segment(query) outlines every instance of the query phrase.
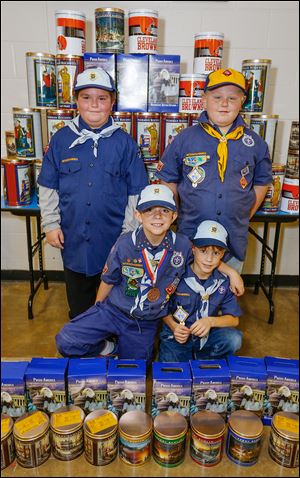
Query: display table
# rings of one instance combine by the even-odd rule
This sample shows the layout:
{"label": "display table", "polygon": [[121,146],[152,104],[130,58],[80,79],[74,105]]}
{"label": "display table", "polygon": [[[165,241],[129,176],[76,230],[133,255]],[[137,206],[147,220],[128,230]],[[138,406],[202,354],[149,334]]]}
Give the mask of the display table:
{"label": "display table", "polygon": [[[266,213],[258,211],[251,219],[250,222],[264,223],[263,237],[259,235],[249,226],[249,232],[262,244],[261,259],[259,277],[255,284],[254,293],[258,294],[260,287],[268,300],[270,313],[269,314],[268,324],[273,324],[275,312],[274,308],[273,295],[275,272],[280,234],[281,227],[282,223],[288,223],[297,221],[299,218],[299,214],[291,214],[282,212],[272,213]],[[276,226],[273,245],[271,246],[268,241],[269,224],[275,222]],[[271,262],[271,273],[267,284],[266,282],[266,277],[264,273],[266,257]]]}
{"label": "display table", "polygon": [[[28,300],[28,319],[33,319],[33,300],[42,282],[46,291],[48,288],[48,280],[43,267],[43,251],[42,244],[45,234],[41,232],[41,223],[40,210],[35,197],[34,197],[30,205],[26,206],[7,206],[4,202],[3,198],[1,198],[1,211],[8,212],[17,216],[24,216],[26,220],[27,250],[30,276],[30,294]],[[39,277],[37,281],[35,281],[33,265],[33,258],[36,253],[38,253],[39,263]],[[31,227],[31,217],[35,217],[37,228],[37,235],[36,240],[34,240]]]}

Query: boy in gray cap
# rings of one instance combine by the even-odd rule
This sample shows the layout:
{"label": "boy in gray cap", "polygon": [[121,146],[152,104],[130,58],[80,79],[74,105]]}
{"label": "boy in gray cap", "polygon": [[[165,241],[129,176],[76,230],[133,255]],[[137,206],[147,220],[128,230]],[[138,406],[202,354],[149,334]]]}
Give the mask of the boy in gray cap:
{"label": "boy in gray cap", "polygon": [[41,172],[38,179],[42,222],[47,241],[50,245],[61,250],[64,268],[66,287],[71,320],[94,304],[102,270],[110,250],[122,231],[133,230],[137,225],[134,214],[138,194],[148,183],[147,176],[143,162],[138,152],[138,147],[132,137],[115,124],[113,119],[110,115],[116,98],[116,90],[113,80],[107,72],[100,68],[91,68],[78,75],[75,87],[75,92],[79,114],[74,120],[54,134],[44,157]]}
{"label": "boy in gray cap", "polygon": [[[241,346],[243,333],[236,329],[239,323],[239,318],[241,311],[236,298],[230,288],[229,278],[218,270],[219,266],[227,248],[227,232],[223,226],[215,221],[206,220],[200,224],[192,240],[194,260],[187,268],[170,302],[169,310],[171,313],[163,319],[164,323],[160,338],[159,360],[163,362],[186,361],[194,359],[204,359],[223,358],[236,352]],[[221,311],[221,315],[217,314]]]}

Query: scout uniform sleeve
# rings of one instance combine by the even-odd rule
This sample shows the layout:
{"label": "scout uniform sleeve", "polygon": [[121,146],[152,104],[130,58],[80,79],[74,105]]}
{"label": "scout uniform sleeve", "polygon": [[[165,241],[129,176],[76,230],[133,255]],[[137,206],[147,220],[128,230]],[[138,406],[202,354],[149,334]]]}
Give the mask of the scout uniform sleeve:
{"label": "scout uniform sleeve", "polygon": [[261,154],[257,160],[256,163],[254,174],[253,185],[267,185],[272,183],[272,165],[267,144],[263,140],[261,148]]}
{"label": "scout uniform sleeve", "polygon": [[180,153],[179,145],[179,141],[177,137],[175,137],[174,141],[166,148],[163,154],[161,159],[158,164],[157,169],[157,177],[162,180],[168,182],[179,183],[182,175],[182,159]]}
{"label": "scout uniform sleeve", "polygon": [[121,236],[114,245],[111,250],[107,259],[107,261],[103,269],[103,272],[101,278],[104,282],[108,284],[119,285],[122,280],[121,267],[121,263],[119,255],[119,249],[121,240]]}
{"label": "scout uniform sleeve", "polygon": [[222,315],[227,315],[225,314],[231,315],[235,317],[238,317],[242,315],[242,311],[239,305],[238,304],[236,297],[232,292],[228,285],[228,288],[220,307],[222,312]]}
{"label": "scout uniform sleeve", "polygon": [[48,232],[52,230],[60,228],[61,219],[60,215],[59,204],[59,197],[57,191],[54,189],[47,188],[43,186],[39,186],[39,204],[41,211],[41,224],[43,228],[44,232]]}
{"label": "scout uniform sleeve", "polygon": [[55,156],[55,149],[53,140],[51,140],[49,148],[43,158],[41,171],[38,178],[38,184],[45,187],[58,190],[59,186],[59,173],[58,169],[56,165]]}
{"label": "scout uniform sleeve", "polygon": [[139,153],[137,144],[135,142],[130,136],[128,140],[127,163],[127,169],[126,173],[127,185],[127,192],[128,196],[138,195],[143,188],[148,185],[148,179],[144,163]]}

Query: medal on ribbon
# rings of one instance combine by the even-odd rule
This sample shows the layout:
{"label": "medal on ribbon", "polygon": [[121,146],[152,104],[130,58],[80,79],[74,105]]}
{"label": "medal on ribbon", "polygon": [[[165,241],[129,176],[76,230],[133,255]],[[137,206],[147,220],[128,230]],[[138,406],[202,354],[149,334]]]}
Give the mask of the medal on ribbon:
{"label": "medal on ribbon", "polygon": [[151,280],[152,284],[152,288],[148,291],[147,295],[147,299],[151,302],[156,302],[160,297],[160,292],[159,288],[155,287],[157,280],[158,273],[162,266],[166,258],[168,251],[165,249],[154,256],[145,248],[141,251],[142,255],[144,266],[148,276]]}

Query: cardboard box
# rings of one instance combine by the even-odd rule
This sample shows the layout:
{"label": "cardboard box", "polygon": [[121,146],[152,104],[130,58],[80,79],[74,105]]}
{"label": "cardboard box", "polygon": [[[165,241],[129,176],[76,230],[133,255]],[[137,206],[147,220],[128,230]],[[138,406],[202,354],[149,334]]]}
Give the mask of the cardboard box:
{"label": "cardboard box", "polygon": [[230,374],[226,359],[215,360],[191,360],[190,363],[192,378],[192,389],[191,408],[190,413],[193,414],[201,410],[209,410],[221,414],[225,420],[227,413],[228,398],[230,389]]}
{"label": "cardboard box", "polygon": [[270,426],[273,415],[277,412],[282,411],[295,413],[299,414],[299,360],[293,359],[268,356],[264,357],[267,374],[266,393],[263,410],[263,423]]}
{"label": "cardboard box", "polygon": [[116,79],[116,54],[100,53],[84,53],[84,69],[100,67],[106,71],[112,77],[115,82]]}
{"label": "cardboard box", "polygon": [[266,382],[267,376],[264,358],[256,358],[250,357],[229,355],[227,359],[231,377],[230,392],[228,403],[228,413],[243,409],[255,412],[258,416],[262,416],[264,398],[266,389]]}
{"label": "cardboard box", "polygon": [[25,376],[26,384],[26,390],[28,407],[28,411],[41,410],[49,414],[66,405],[66,400],[67,396],[66,389],[66,374],[68,363],[68,359],[62,358],[32,358],[26,370]]}
{"label": "cardboard box", "polygon": [[152,366],[152,410],[151,412],[153,417],[157,416],[163,411],[177,411],[187,418],[189,417],[190,411],[191,388],[192,384],[191,372],[190,367],[188,362],[154,362]]}
{"label": "cardboard box", "polygon": [[136,410],[145,411],[146,403],[146,360],[132,360],[128,359],[116,360],[109,359],[107,375],[108,406],[108,410],[114,412],[119,419],[126,411]]}
{"label": "cardboard box", "polygon": [[148,95],[148,111],[153,112],[179,112],[179,88],[180,66],[180,55],[149,55],[149,72]]}
{"label": "cardboard box", "polygon": [[107,378],[106,376],[107,362],[106,358],[97,358],[90,358],[70,359],[69,361],[67,385],[68,385],[68,404],[73,404],[83,409],[86,414],[98,409],[107,409]]}
{"label": "cardboard box", "polygon": [[13,418],[17,418],[23,415],[26,411],[26,397],[25,374],[29,361],[11,362],[1,362],[1,413],[7,414]]}
{"label": "cardboard box", "polygon": [[147,111],[148,85],[148,55],[144,54],[118,54],[117,57],[117,111],[125,111],[132,112]]}

